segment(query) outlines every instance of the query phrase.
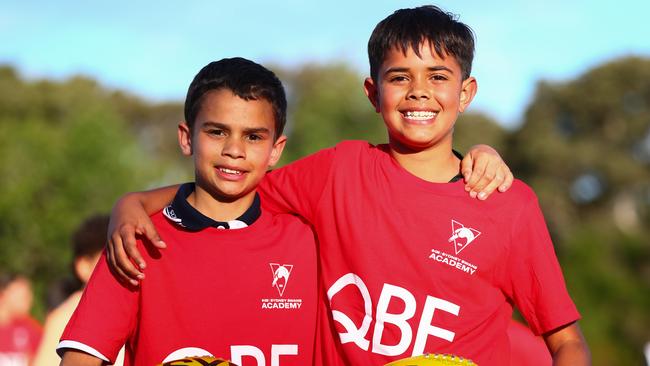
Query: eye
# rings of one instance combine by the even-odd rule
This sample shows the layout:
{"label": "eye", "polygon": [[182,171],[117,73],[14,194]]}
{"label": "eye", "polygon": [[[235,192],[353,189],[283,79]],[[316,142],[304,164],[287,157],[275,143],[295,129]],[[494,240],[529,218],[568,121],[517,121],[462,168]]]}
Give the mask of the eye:
{"label": "eye", "polygon": [[446,75],[442,74],[435,74],[431,76],[431,79],[435,81],[444,81],[448,80],[448,77]]}
{"label": "eye", "polygon": [[389,82],[394,83],[400,83],[408,81],[408,77],[407,77],[403,75],[396,75],[389,78]]}
{"label": "eye", "polygon": [[225,131],[221,129],[216,128],[213,128],[206,130],[206,132],[208,135],[215,136],[223,136],[225,135]]}
{"label": "eye", "polygon": [[251,141],[255,142],[263,140],[263,136],[258,134],[251,134],[247,136],[248,140]]}

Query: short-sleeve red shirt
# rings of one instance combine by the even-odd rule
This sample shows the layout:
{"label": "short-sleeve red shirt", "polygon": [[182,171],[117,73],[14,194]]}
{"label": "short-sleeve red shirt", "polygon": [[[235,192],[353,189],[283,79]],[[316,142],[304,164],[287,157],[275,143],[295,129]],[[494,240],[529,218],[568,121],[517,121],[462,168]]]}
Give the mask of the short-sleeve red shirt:
{"label": "short-sleeve red shirt", "polygon": [[153,224],[169,246],[160,254],[147,245],[138,244],[147,264],[146,278],[137,289],[122,286],[110,272],[104,256],[99,262],[77,308],[61,338],[60,349],[80,344],[93,350],[113,361],[122,345],[126,344],[125,365],[155,365],[164,361],[192,355],[210,355],[229,359],[241,366],[270,365],[295,366],[312,364],[317,304],[315,242],[311,228],[292,215],[272,215],[264,211],[255,223],[243,229],[224,230],[211,227],[195,232],[187,231],[159,213],[152,216]]}
{"label": "short-sleeve red shirt", "polygon": [[489,200],[481,201],[468,197],[462,181],[451,183],[432,183],[419,179],[406,171],[391,157],[385,145],[375,146],[359,141],[347,141],[270,173],[260,187],[265,206],[273,211],[297,213],[311,222],[318,236],[322,286],[328,294],[331,315],[320,320],[324,332],[331,323],[339,337],[328,343],[326,334],[320,342],[324,365],[377,365],[423,353],[451,353],[473,360],[480,365],[506,365],[509,359],[507,327],[515,305],[537,335],[577,320],[579,315],[567,291],[535,193],[521,181],[515,181],[508,193],[492,195]]}

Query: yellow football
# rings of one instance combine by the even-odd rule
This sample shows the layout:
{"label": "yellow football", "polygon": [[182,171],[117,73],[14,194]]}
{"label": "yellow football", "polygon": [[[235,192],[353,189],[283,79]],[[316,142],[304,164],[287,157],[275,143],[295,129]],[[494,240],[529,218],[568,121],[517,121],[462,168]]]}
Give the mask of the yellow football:
{"label": "yellow football", "polygon": [[167,362],[157,365],[160,366],[238,366],[226,360],[209,356],[195,356],[193,357],[186,357],[182,359]]}
{"label": "yellow football", "polygon": [[468,359],[452,355],[436,354],[428,354],[394,361],[387,364],[384,366],[477,366],[475,363]]}

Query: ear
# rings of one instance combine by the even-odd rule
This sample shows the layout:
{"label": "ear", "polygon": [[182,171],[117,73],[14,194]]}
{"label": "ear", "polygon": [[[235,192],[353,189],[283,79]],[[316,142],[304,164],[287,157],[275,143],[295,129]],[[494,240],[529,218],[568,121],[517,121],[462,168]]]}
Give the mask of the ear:
{"label": "ear", "polygon": [[101,255],[102,254],[97,254],[92,256],[84,256],[75,258],[73,263],[74,269],[78,277],[84,284],[88,282],[95,267]]}
{"label": "ear", "polygon": [[373,79],[371,77],[367,77],[364,82],[364,90],[366,95],[371,103],[374,107],[376,112],[379,113],[380,109],[378,101],[378,91]]}
{"label": "ear", "polygon": [[287,140],[286,136],[285,135],[281,135],[274,143],[273,147],[272,148],[271,155],[268,166],[271,167],[275,166],[280,159]]}
{"label": "ear", "polygon": [[178,123],[178,139],[182,154],[186,156],[191,156],[193,151],[192,148],[192,143],[191,138],[192,140],[191,132],[189,127],[185,121]]}
{"label": "ear", "polygon": [[460,95],[460,99],[459,110],[460,113],[464,112],[465,110],[470,104],[476,94],[477,90],[477,82],[475,78],[470,76],[462,82],[462,87]]}

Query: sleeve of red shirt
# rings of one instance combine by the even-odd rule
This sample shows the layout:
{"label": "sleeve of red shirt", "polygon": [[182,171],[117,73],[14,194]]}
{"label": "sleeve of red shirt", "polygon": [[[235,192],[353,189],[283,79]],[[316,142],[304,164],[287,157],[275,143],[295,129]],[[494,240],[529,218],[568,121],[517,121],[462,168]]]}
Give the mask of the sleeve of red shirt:
{"label": "sleeve of red shirt", "polygon": [[64,330],[61,340],[75,341],[91,347],[114,362],[120,350],[136,327],[138,308],[138,290],[130,289],[120,284],[110,271],[107,264],[105,253],[103,253],[85,289],[80,302]]}
{"label": "sleeve of red shirt", "polygon": [[313,223],[314,213],[323,192],[330,173],[335,154],[335,148],[328,148],[294,162],[267,174],[259,187],[259,191],[262,197],[262,204],[267,210],[277,213],[289,213],[299,215]]}
{"label": "sleeve of red shirt", "polygon": [[508,277],[507,281],[510,293],[517,307],[535,334],[539,335],[578,320],[580,316],[567,291],[563,275],[555,253],[549,233],[535,194],[528,188],[524,193],[525,199],[519,216],[513,223],[513,228],[507,265],[504,270]]}

